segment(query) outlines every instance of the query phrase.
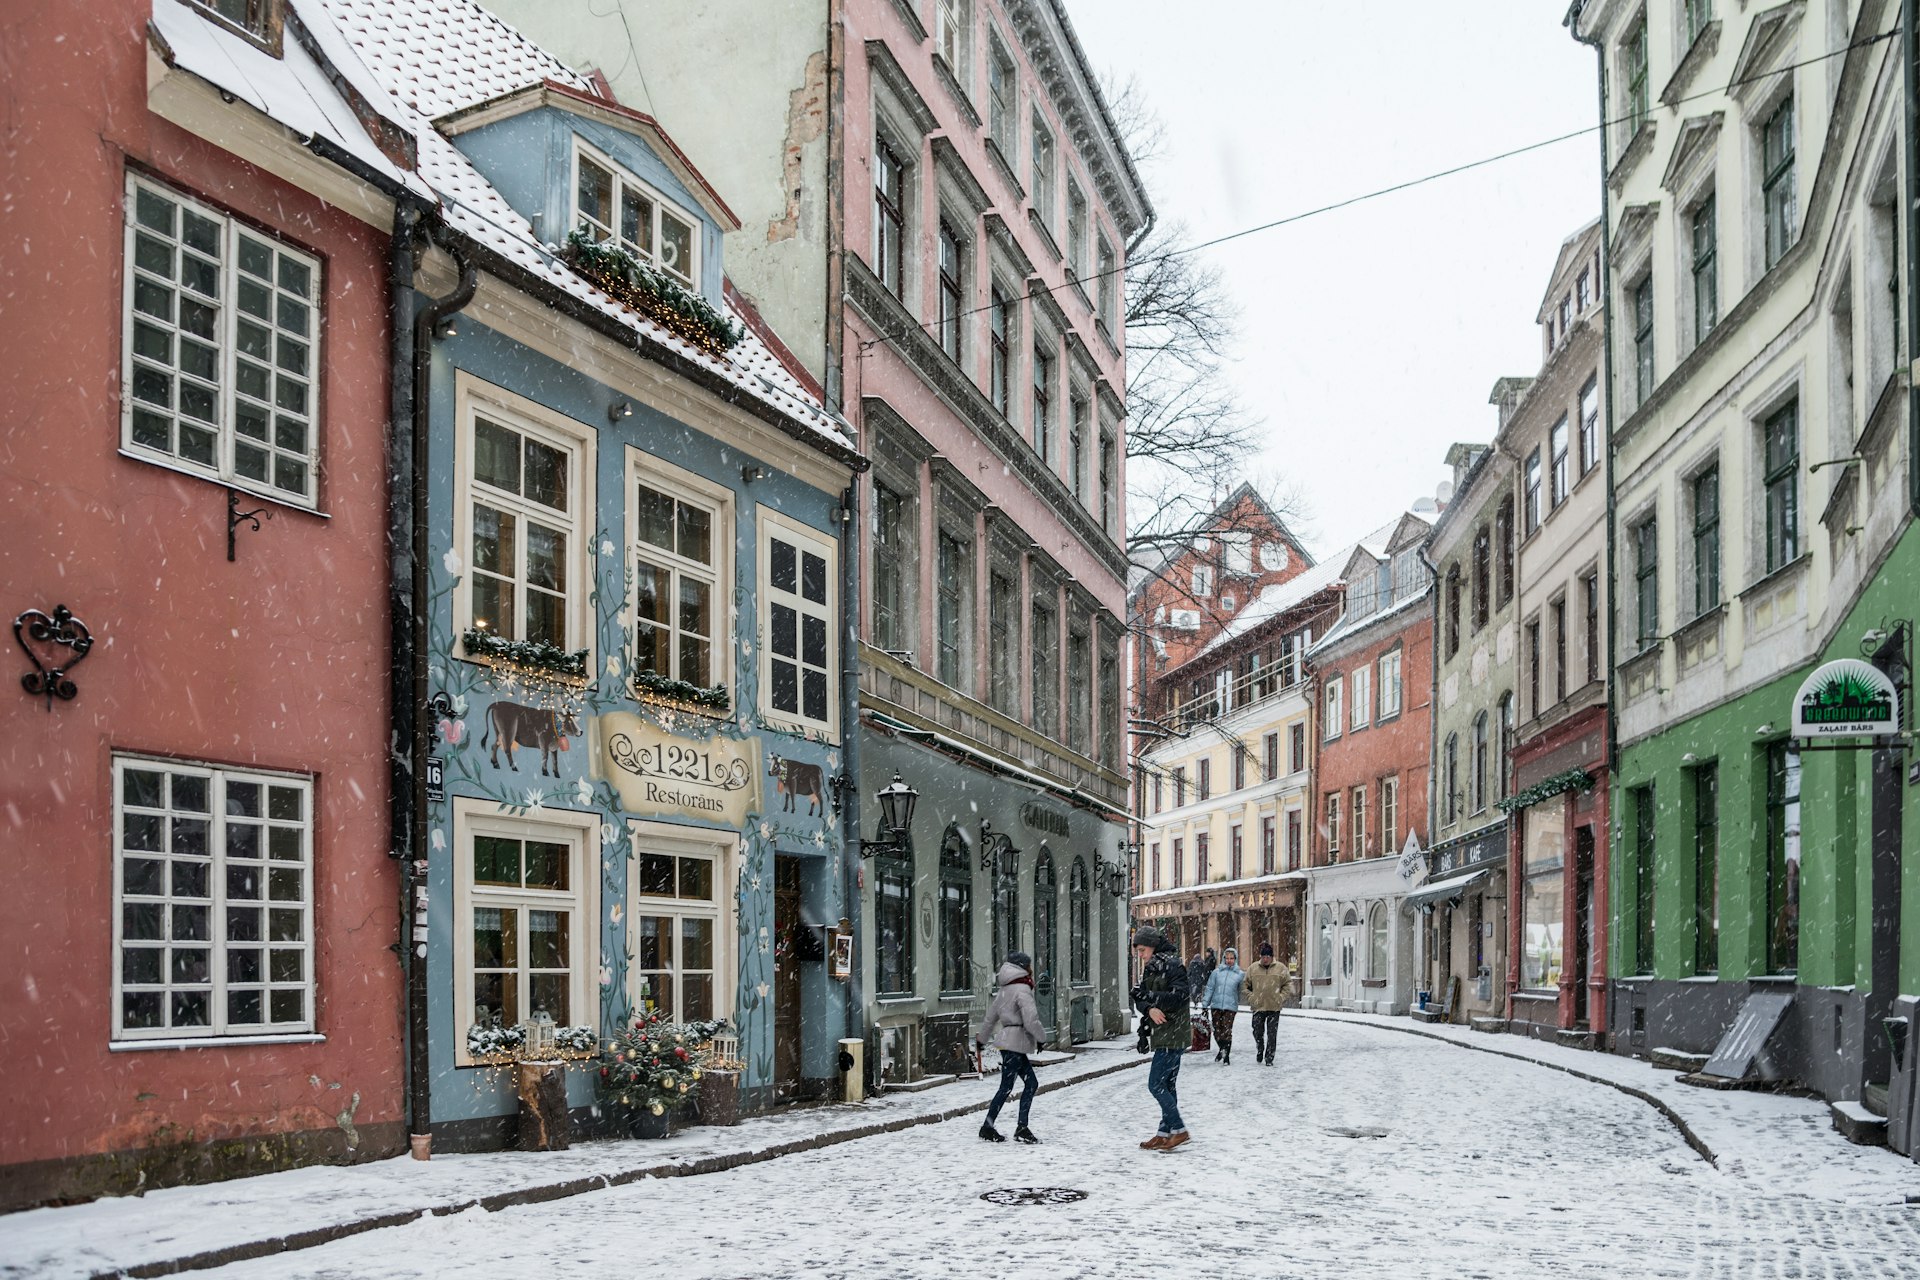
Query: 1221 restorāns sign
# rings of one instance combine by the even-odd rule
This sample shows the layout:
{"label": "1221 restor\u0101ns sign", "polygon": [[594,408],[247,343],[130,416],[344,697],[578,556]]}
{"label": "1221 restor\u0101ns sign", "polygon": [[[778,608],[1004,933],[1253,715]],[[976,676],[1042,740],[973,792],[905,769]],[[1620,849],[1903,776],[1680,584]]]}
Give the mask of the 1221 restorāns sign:
{"label": "1221 restor\u0101ns sign", "polygon": [[754,763],[757,744],[718,736],[703,740],[675,737],[631,713],[613,712],[595,721],[600,745],[596,758],[602,773],[621,796],[623,807],[639,813],[668,811],[727,823],[744,824],[749,810],[757,807],[758,789]]}

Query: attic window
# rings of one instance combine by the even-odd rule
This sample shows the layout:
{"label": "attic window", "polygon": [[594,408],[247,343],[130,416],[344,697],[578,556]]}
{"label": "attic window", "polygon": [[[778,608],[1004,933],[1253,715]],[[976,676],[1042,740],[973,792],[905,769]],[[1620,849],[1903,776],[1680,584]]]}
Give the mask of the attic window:
{"label": "attic window", "polygon": [[283,12],[283,0],[190,0],[196,8],[247,36],[276,57],[280,55]]}
{"label": "attic window", "polygon": [[674,211],[659,195],[636,178],[583,148],[576,151],[574,224],[596,242],[611,241],[636,258],[692,286],[698,274],[698,239],[692,220]]}

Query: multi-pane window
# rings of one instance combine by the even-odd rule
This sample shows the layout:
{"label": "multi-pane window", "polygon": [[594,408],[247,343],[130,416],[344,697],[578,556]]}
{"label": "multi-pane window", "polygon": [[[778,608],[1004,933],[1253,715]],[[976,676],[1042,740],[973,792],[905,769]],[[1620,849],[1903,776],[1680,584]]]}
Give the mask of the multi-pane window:
{"label": "multi-pane window", "polygon": [[1187,800],[1186,771],[1184,766],[1176,766],[1173,772],[1173,781],[1174,803],[1176,808],[1184,806]]}
{"label": "multi-pane window", "polygon": [[1797,203],[1794,133],[1794,99],[1788,95],[1768,118],[1762,128],[1762,195],[1765,238],[1765,265],[1770,268],[1786,253],[1796,235]]}
{"label": "multi-pane window", "polygon": [[1718,468],[1714,465],[1693,478],[1690,485],[1693,510],[1693,556],[1694,616],[1698,616],[1717,606],[1721,599],[1720,570],[1720,506]]}
{"label": "multi-pane window", "polygon": [[967,845],[956,828],[949,827],[942,841],[939,872],[940,988],[943,992],[962,992],[970,990],[972,984],[971,965],[972,912],[971,907],[972,871]]}
{"label": "multi-pane window", "polygon": [[1110,335],[1117,333],[1119,326],[1118,306],[1119,286],[1117,260],[1114,250],[1104,234],[1097,236],[1097,296],[1096,305],[1097,319]]}
{"label": "multi-pane window", "polygon": [[1091,720],[1092,677],[1090,643],[1086,632],[1078,628],[1069,628],[1067,655],[1068,746],[1084,753],[1088,751]]}
{"label": "multi-pane window", "polygon": [[1243,826],[1235,824],[1230,829],[1229,879],[1237,881],[1244,877],[1244,851]]}
{"label": "multi-pane window", "polygon": [[611,163],[576,152],[575,226],[596,241],[612,241],[619,247],[649,266],[654,266],[689,285],[695,283],[698,239],[693,219],[674,212],[656,194]]}
{"label": "multi-pane window", "polygon": [[1069,883],[1069,947],[1070,981],[1076,985],[1087,985],[1090,981],[1091,931],[1090,904],[1090,887],[1084,859],[1076,856],[1071,867]]}
{"label": "multi-pane window", "polygon": [[[1033,689],[1032,723],[1036,731],[1050,738],[1058,738],[1060,724],[1059,639],[1056,610],[1053,606],[1036,598],[1031,609],[1030,649]],[[1155,778],[1156,805],[1158,809],[1159,781]]]}
{"label": "multi-pane window", "polygon": [[1010,411],[1010,349],[1012,318],[1009,299],[996,281],[990,289],[989,312],[989,398],[994,408],[1004,416]]}
{"label": "multi-pane window", "polygon": [[1480,711],[1472,721],[1471,761],[1471,813],[1481,813],[1486,809],[1488,801],[1490,735],[1488,716],[1485,711]]}
{"label": "multi-pane window", "polygon": [[1717,972],[1720,895],[1718,855],[1719,850],[1717,764],[1705,764],[1692,770],[1694,814],[1695,962],[1695,972],[1702,975]]}
{"label": "multi-pane window", "polygon": [[965,637],[970,624],[970,589],[973,579],[972,544],[942,528],[938,536],[938,557],[939,579],[937,602],[937,675],[941,681],[954,688],[965,687]]}
{"label": "multi-pane window", "polygon": [[1304,837],[1304,824],[1302,811],[1298,809],[1290,809],[1287,813],[1287,867],[1289,871],[1299,870],[1302,864]]}
{"label": "multi-pane window", "polygon": [[1770,415],[1764,422],[1765,469],[1763,475],[1765,494],[1766,566],[1770,573],[1791,562],[1799,556],[1798,489],[1799,450],[1797,423],[1797,402],[1791,402]]}
{"label": "multi-pane window", "polygon": [[1196,774],[1196,801],[1205,803],[1211,796],[1211,757],[1201,757],[1197,763]]}
{"label": "multi-pane window", "polygon": [[1597,378],[1589,378],[1582,388],[1580,394],[1579,406],[1581,421],[1580,433],[1581,447],[1581,472],[1583,476],[1598,466],[1600,459],[1599,403]]}
{"label": "multi-pane window", "polygon": [[276,33],[274,23],[279,11],[278,0],[193,0],[196,5],[262,41],[273,41]]}
{"label": "multi-pane window", "polygon": [[874,486],[872,620],[874,644],[885,651],[902,652],[908,648],[909,598],[907,593],[911,508],[907,497],[877,480]]}
{"label": "multi-pane window", "polygon": [[1800,904],[1801,816],[1801,762],[1799,752],[1786,742],[1776,742],[1767,751],[1767,883],[1766,948],[1768,973],[1791,973],[1797,969]]}
{"label": "multi-pane window", "polygon": [[1504,799],[1509,793],[1509,762],[1512,753],[1516,724],[1516,710],[1514,693],[1509,691],[1502,694],[1498,708],[1498,736],[1494,760],[1497,792]]}
{"label": "multi-pane window", "polygon": [[1017,90],[1015,64],[996,33],[989,35],[988,107],[990,137],[1009,162],[1015,154],[1015,114],[1017,102]]}
{"label": "multi-pane window", "polygon": [[1652,783],[1631,790],[1633,822],[1635,928],[1634,949],[1635,973],[1650,974],[1654,971],[1655,839],[1655,792]]}
{"label": "multi-pane window", "polygon": [[1625,89],[1625,113],[1630,134],[1640,128],[1647,118],[1649,105],[1647,20],[1643,10],[1628,35],[1622,50],[1622,78]]}
{"label": "multi-pane window", "polygon": [[651,472],[634,480],[633,672],[652,672],[703,687],[716,684],[716,601],[719,596],[719,558],[715,531],[727,528],[715,504],[667,490]]}
{"label": "multi-pane window", "polygon": [[997,568],[990,572],[988,586],[989,696],[992,707],[1008,715],[1018,715],[1019,675],[1016,665],[1016,651],[1019,645],[1019,592],[1017,579],[1011,573]]}
{"label": "multi-pane window", "polygon": [[1653,341],[1654,315],[1652,279],[1650,272],[1641,278],[1631,291],[1633,322],[1634,377],[1635,404],[1643,403],[1651,396],[1654,386],[1654,356]]}
{"label": "multi-pane window", "polygon": [[1366,836],[1368,813],[1366,787],[1356,785],[1351,792],[1351,805],[1350,809],[1352,830],[1350,848],[1352,856],[1357,859],[1369,856],[1370,851],[1367,844]]}
{"label": "multi-pane window", "polygon": [[1210,853],[1210,832],[1203,831],[1196,834],[1195,841],[1197,871],[1196,884],[1207,884],[1211,878]]}
{"label": "multi-pane window", "polygon": [[1097,485],[1098,489],[1099,515],[1101,527],[1110,534],[1115,533],[1114,491],[1113,476],[1116,449],[1114,437],[1110,433],[1102,432],[1099,445]]}
{"label": "multi-pane window", "polygon": [[1323,713],[1324,737],[1330,739],[1338,737],[1343,729],[1343,678],[1337,675],[1329,678],[1324,685]]}
{"label": "multi-pane window", "polygon": [[1597,571],[1583,576],[1583,595],[1585,608],[1584,623],[1585,680],[1589,683],[1597,681],[1600,677],[1601,645],[1600,616],[1600,584]]}
{"label": "multi-pane window", "polygon": [[1498,604],[1502,608],[1512,600],[1515,584],[1515,543],[1512,501],[1510,496],[1502,500],[1495,516],[1495,537],[1498,553]]}
{"label": "multi-pane window", "polygon": [[1590,305],[1592,298],[1592,274],[1590,270],[1583,268],[1577,277],[1576,294],[1576,309],[1584,313]]}
{"label": "multi-pane window", "polygon": [[1150,845],[1149,854],[1151,873],[1151,888],[1158,891],[1162,886],[1162,865],[1161,846],[1157,843]]}
{"label": "multi-pane window", "polygon": [[1247,749],[1236,742],[1231,748],[1232,788],[1237,791],[1246,787],[1246,765],[1248,754]]}
{"label": "multi-pane window", "polygon": [[1184,856],[1184,839],[1176,836],[1171,843],[1171,878],[1172,886],[1177,888],[1184,884],[1185,871]]}
{"label": "multi-pane window", "polygon": [[1069,398],[1068,444],[1066,461],[1068,468],[1068,487],[1076,501],[1085,502],[1086,468],[1086,443],[1089,426],[1089,404],[1085,395],[1075,392]]}
{"label": "multi-pane window", "polygon": [[939,287],[938,320],[938,334],[940,345],[949,357],[958,361],[962,354],[961,337],[965,295],[963,285],[962,241],[951,226],[944,219],[939,223],[938,265]]}
{"label": "multi-pane window", "polygon": [[233,771],[169,761],[117,758],[113,762],[115,786],[116,951],[113,1037],[122,1040],[222,1037],[311,1032],[314,1018],[312,851],[312,786],[309,779]]}
{"label": "multi-pane window", "polygon": [[1396,846],[1398,831],[1398,794],[1399,780],[1396,775],[1382,779],[1380,784],[1381,806],[1381,847],[1383,853],[1391,853]]}
{"label": "multi-pane window", "polygon": [[1297,722],[1289,726],[1289,773],[1301,773],[1306,767],[1306,726],[1304,722]]}
{"label": "multi-pane window", "polygon": [[1472,590],[1473,600],[1472,611],[1473,629],[1476,633],[1487,625],[1490,617],[1491,557],[1491,535],[1487,527],[1483,526],[1477,531],[1472,547]]}
{"label": "multi-pane window", "polygon": [[1696,343],[1704,340],[1718,322],[1716,203],[1714,195],[1710,194],[1691,212],[1690,219],[1694,322],[1694,339]]}
{"label": "multi-pane window", "polygon": [[1446,657],[1451,658],[1458,654],[1460,644],[1463,583],[1459,565],[1453,564],[1448,567],[1445,588],[1445,637]]}
{"label": "multi-pane window", "polygon": [[1068,181],[1066,267],[1069,277],[1077,280],[1086,273],[1088,202],[1078,183],[1070,177]]}
{"label": "multi-pane window", "polygon": [[1327,847],[1331,861],[1337,861],[1341,843],[1341,832],[1340,828],[1342,796],[1336,792],[1327,794],[1325,801]]}
{"label": "multi-pane window", "polygon": [[1542,468],[1541,450],[1537,447],[1529,453],[1524,469],[1524,507],[1527,533],[1531,533],[1539,527],[1543,519]]}
{"label": "multi-pane window", "polygon": [[1378,662],[1379,680],[1379,718],[1384,720],[1400,713],[1403,694],[1401,669],[1402,654],[1397,650],[1381,657]]}
{"label": "multi-pane window", "polygon": [[1055,224],[1056,207],[1055,166],[1056,161],[1053,134],[1036,112],[1032,120],[1031,151],[1031,205],[1044,227],[1051,233]]}
{"label": "multi-pane window", "polygon": [[[721,903],[732,893],[712,854],[641,841],[633,860],[634,890],[629,929],[633,942],[633,970],[641,986],[636,1004],[644,1010],[662,1013],[674,1021],[706,1020],[725,1015],[727,1009],[721,989],[731,948],[724,937]],[[592,922],[582,918],[578,932],[580,945],[590,947]],[[578,1020],[591,1021],[589,1009],[577,1009]],[[558,1022],[562,1015],[548,1007]]]}
{"label": "multi-pane window", "polygon": [[1279,736],[1277,732],[1264,734],[1262,745],[1262,781],[1271,781],[1279,776],[1280,751]]}
{"label": "multi-pane window", "polygon": [[564,648],[573,640],[571,623],[577,591],[572,534],[580,504],[574,481],[581,468],[575,447],[483,412],[470,418],[471,478],[468,497],[471,536],[468,581],[471,626],[509,639],[546,642]]}
{"label": "multi-pane window", "polygon": [[1361,666],[1351,673],[1351,724],[1354,729],[1363,728],[1371,722],[1373,710],[1371,698],[1371,667]]}
{"label": "multi-pane window", "polygon": [[1044,463],[1051,463],[1053,420],[1052,408],[1054,397],[1053,388],[1055,357],[1036,341],[1032,359],[1032,439],[1034,448]]}
{"label": "multi-pane window", "polygon": [[1099,743],[1098,759],[1101,764],[1110,768],[1117,768],[1126,747],[1126,734],[1119,710],[1122,694],[1118,630],[1113,625],[1102,629],[1098,637]]}
{"label": "multi-pane window", "polygon": [[1277,818],[1272,815],[1266,815],[1261,818],[1261,874],[1268,875],[1275,874],[1278,869]]}
{"label": "multi-pane window", "polygon": [[1632,528],[1630,532],[1634,553],[1636,650],[1643,650],[1659,640],[1657,523],[1655,519],[1648,518]]}
{"label": "multi-pane window", "polygon": [[[838,722],[834,695],[835,665],[834,543],[828,538],[762,512],[761,531],[766,577],[762,595],[767,629],[764,652],[767,705],[773,719],[796,721],[804,729],[830,729]],[[684,653],[689,643],[688,632],[683,628],[680,643]]]}
{"label": "multi-pane window", "polygon": [[970,34],[967,11],[967,0],[936,0],[935,51],[942,58],[950,72],[963,83]]}
{"label": "multi-pane window", "polygon": [[1684,0],[1685,34],[1685,42],[1689,47],[1713,18],[1712,0]]}
{"label": "multi-pane window", "polygon": [[1549,440],[1551,487],[1551,505],[1555,509],[1565,501],[1570,488],[1569,441],[1569,422],[1567,416],[1563,414],[1550,430]]}
{"label": "multi-pane window", "polygon": [[886,845],[887,852],[876,858],[874,875],[875,925],[874,945],[877,995],[910,995],[914,989],[914,958],[913,865],[911,856],[898,856],[898,845]]}
{"label": "multi-pane window", "polygon": [[1554,653],[1553,685],[1556,704],[1565,700],[1566,692],[1568,646],[1567,625],[1567,605],[1564,596],[1549,604],[1549,612]]}
{"label": "multi-pane window", "polygon": [[1450,825],[1459,819],[1462,797],[1459,785],[1459,748],[1457,735],[1450,734],[1445,741],[1443,749],[1442,772],[1442,785],[1443,789],[1442,804],[1445,822]]}
{"label": "multi-pane window", "polygon": [[905,186],[905,165],[885,138],[877,138],[874,145],[874,270],[883,286],[898,298],[904,292]]}
{"label": "multi-pane window", "polygon": [[170,190],[129,176],[125,237],[126,324],[122,438],[129,452],[304,505],[316,502],[317,420],[321,278],[320,262]]}
{"label": "multi-pane window", "polygon": [[1525,629],[1526,651],[1526,674],[1528,682],[1529,701],[1533,716],[1538,717],[1543,709],[1541,698],[1541,667],[1542,663],[1541,624],[1537,619],[1528,623]]}

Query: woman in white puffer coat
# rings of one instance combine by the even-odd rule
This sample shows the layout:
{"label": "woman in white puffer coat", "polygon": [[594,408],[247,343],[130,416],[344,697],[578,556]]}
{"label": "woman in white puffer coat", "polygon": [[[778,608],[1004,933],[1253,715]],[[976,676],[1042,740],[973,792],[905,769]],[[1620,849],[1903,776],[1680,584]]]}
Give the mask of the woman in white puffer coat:
{"label": "woman in white puffer coat", "polygon": [[1029,1057],[1043,1047],[1047,1034],[1039,1019],[1033,989],[1031,957],[1022,952],[1010,953],[997,974],[998,987],[975,1041],[981,1047],[990,1040],[1000,1052],[1001,1080],[980,1131],[981,1139],[1000,1143],[1004,1138],[993,1126],[1016,1081],[1023,1082],[1015,1139],[1030,1145],[1039,1141],[1027,1125],[1038,1082]]}

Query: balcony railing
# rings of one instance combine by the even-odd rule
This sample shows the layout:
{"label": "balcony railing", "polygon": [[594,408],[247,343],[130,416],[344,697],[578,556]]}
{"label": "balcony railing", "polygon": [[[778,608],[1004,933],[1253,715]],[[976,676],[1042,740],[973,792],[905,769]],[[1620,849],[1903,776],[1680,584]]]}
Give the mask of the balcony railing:
{"label": "balcony railing", "polygon": [[1161,721],[1177,733],[1183,733],[1273,700],[1305,683],[1295,666],[1278,664],[1252,673],[1201,697],[1192,698],[1169,711]]}

